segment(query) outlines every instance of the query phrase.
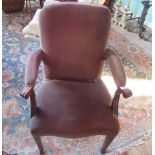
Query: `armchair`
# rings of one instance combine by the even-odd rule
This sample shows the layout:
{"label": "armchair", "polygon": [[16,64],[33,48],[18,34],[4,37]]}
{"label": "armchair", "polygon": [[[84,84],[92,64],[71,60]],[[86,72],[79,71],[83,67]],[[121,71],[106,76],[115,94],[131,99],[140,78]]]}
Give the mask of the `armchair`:
{"label": "armchair", "polygon": [[[25,76],[25,87],[20,94],[23,98],[30,98],[31,106],[31,114],[30,127],[31,133],[39,149],[41,155],[44,151],[40,136],[47,136],[49,135],[72,138],[83,137],[94,135],[107,135],[101,149],[101,153],[105,153],[110,144],[119,132],[120,128],[119,122],[117,118],[118,112],[118,105],[120,94],[122,94],[125,98],[129,97],[133,94],[129,89],[125,88],[126,79],[122,64],[114,49],[106,47],[108,37],[110,28],[111,15],[109,9],[104,6],[99,6],[95,5],[70,2],[62,2],[43,8],[41,12],[39,21],[40,29],[41,47],[30,54],[26,65]],[[112,99],[104,83],[100,78],[100,74],[105,60],[109,62],[110,66],[117,88],[114,98]],[[40,86],[39,90],[36,95],[34,89],[37,77],[39,66],[42,61],[43,65],[43,70],[44,78]]]}

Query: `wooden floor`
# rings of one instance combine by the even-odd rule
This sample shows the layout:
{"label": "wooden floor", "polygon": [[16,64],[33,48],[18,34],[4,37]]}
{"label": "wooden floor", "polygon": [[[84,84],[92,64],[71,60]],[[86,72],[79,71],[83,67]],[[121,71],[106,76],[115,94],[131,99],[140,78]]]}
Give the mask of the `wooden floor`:
{"label": "wooden floor", "polygon": [[128,151],[123,154],[126,155],[152,155],[152,139],[148,139],[150,140],[147,140],[144,142],[145,143],[136,147],[134,147]]}

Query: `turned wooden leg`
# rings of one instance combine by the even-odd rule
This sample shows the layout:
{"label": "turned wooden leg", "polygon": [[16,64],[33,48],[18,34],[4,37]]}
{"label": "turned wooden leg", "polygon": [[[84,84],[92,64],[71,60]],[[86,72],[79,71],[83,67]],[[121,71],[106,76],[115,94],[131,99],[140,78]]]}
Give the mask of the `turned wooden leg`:
{"label": "turned wooden leg", "polygon": [[43,155],[45,153],[41,140],[42,139],[38,136],[33,136],[34,139],[39,149],[40,153],[40,155]]}
{"label": "turned wooden leg", "polygon": [[105,153],[108,147],[116,136],[106,136],[106,137],[100,151],[103,155]]}

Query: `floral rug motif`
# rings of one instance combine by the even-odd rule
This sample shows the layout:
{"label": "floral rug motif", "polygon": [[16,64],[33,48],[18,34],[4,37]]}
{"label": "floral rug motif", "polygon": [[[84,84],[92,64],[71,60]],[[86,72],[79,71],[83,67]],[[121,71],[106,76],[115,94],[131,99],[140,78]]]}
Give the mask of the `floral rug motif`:
{"label": "floral rug motif", "polygon": [[[19,96],[19,92],[24,86],[24,72],[26,60],[30,52],[34,49],[39,48],[39,41],[30,39],[26,40],[23,35],[22,32],[23,27],[27,25],[30,20],[30,15],[25,13],[18,13],[14,14],[3,14],[2,16],[3,32],[2,36],[3,52],[2,73],[3,77],[3,84],[2,82],[3,92],[2,98],[3,102],[3,150],[9,154],[28,155],[38,155],[39,153],[36,145],[31,135],[29,130],[30,110],[30,106],[28,102]],[[121,126],[121,130],[119,134],[113,142],[109,148],[107,154],[117,155],[121,155],[125,151],[133,146],[137,145],[142,143],[144,139],[151,136],[151,113],[152,109],[151,104],[152,100],[151,96],[134,96],[126,100],[121,97],[121,101],[119,111],[119,118]],[[105,136],[93,136],[88,138],[76,139],[67,139],[55,137],[43,137],[43,143],[45,148],[49,154],[54,155],[99,155],[99,149],[103,142]],[[135,57],[134,60],[132,59],[135,53],[131,54],[130,52],[123,52],[121,51],[129,45],[120,35],[112,29],[109,41],[118,50],[121,59],[128,77],[128,78],[139,79],[144,79],[151,80],[151,58],[146,57],[142,52],[139,58]],[[103,71],[104,75],[112,75],[109,71],[109,66],[106,64]],[[42,79],[41,75],[39,75],[37,83]],[[120,46],[124,46],[122,50],[120,50]],[[117,40],[116,40],[112,37],[117,37]],[[139,60],[139,64],[135,59]],[[147,63],[147,69],[145,68]]]}

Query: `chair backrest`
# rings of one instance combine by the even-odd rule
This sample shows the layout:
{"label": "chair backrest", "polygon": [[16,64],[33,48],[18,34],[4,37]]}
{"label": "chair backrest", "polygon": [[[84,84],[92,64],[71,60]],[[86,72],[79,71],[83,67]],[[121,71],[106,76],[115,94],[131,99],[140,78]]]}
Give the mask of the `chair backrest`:
{"label": "chair backrest", "polygon": [[102,59],[107,41],[110,28],[111,20],[111,16],[110,12],[107,7],[89,4],[80,3],[72,2],[64,2],[56,4],[46,7],[42,9],[39,22],[40,27],[41,43],[42,50],[44,51],[44,64],[43,62],[45,77],[51,79],[55,78],[57,79],[80,80],[94,79],[98,77],[102,68]]}

